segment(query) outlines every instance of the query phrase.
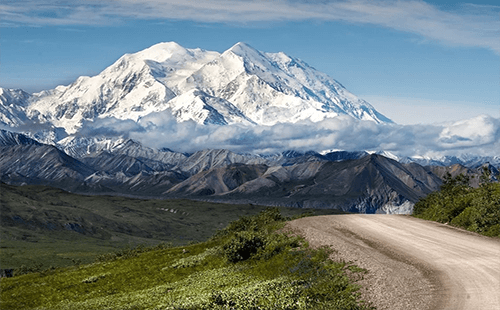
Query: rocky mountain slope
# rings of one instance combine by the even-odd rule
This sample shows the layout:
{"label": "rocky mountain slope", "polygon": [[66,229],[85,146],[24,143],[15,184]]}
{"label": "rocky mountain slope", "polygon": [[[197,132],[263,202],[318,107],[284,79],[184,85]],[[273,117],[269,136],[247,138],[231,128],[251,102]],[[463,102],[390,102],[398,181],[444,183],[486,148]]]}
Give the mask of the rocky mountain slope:
{"label": "rocky mountain slope", "polygon": [[[279,154],[263,156],[248,154],[239,154],[226,150],[204,150],[189,154],[176,152],[168,149],[155,150],[130,139],[85,138],[81,137],[63,139],[61,144],[53,145],[42,144],[22,134],[0,130],[0,181],[12,184],[46,184],[77,192],[121,194],[149,197],[181,197],[198,199],[300,207],[337,208],[346,211],[369,213],[409,213],[417,200],[434,190],[438,189],[444,175],[449,172],[454,176],[461,173],[469,174],[472,186],[477,186],[484,166],[468,167],[457,164],[450,166],[422,166],[414,162],[403,163],[375,153],[334,151],[325,153],[285,151]],[[498,170],[494,165],[484,164],[497,179]]]}
{"label": "rocky mountain slope", "polygon": [[[9,137],[9,143],[0,142],[0,179],[15,184],[48,184],[64,188],[71,189],[76,188],[82,184],[87,176],[95,172],[95,170],[79,161],[69,156],[60,150],[53,146],[38,143],[24,136],[15,137]],[[0,136],[4,137],[7,135],[3,134]]]}
{"label": "rocky mountain slope", "polygon": [[418,164],[402,164],[377,154],[339,152],[326,154],[287,152],[273,156],[262,156],[238,154],[225,150],[207,150],[189,154],[176,153],[170,150],[156,150],[144,147],[135,141],[127,140],[110,142],[105,139],[93,144],[84,151],[67,146],[73,157],[54,146],[39,143],[22,134],[0,130],[0,181],[12,184],[45,184],[77,192],[120,194],[154,197],[182,197],[208,200],[249,202],[258,204],[303,207],[332,208],[365,213],[409,213],[414,203],[421,197],[438,188],[440,180],[436,175]]}
{"label": "rocky mountain slope", "polygon": [[166,192],[170,195],[193,196],[208,196],[222,201],[236,199],[261,204],[314,208],[337,208],[346,211],[364,213],[410,213],[415,202],[440,186],[441,180],[423,167],[416,164],[401,164],[385,157],[373,154],[360,159],[337,162],[320,161],[300,163],[291,166],[233,165],[223,168],[215,168],[201,172],[176,185]]}

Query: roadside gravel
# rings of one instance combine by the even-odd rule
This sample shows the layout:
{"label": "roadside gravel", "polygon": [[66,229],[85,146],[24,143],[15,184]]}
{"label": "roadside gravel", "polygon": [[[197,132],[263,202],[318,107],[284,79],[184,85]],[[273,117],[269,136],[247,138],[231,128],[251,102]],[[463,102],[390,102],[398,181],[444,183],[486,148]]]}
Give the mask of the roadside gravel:
{"label": "roadside gravel", "polygon": [[409,216],[393,215],[332,215],[303,218],[290,222],[287,227],[302,235],[313,246],[330,246],[333,250],[332,259],[347,261],[369,271],[359,283],[363,288],[361,292],[363,299],[369,301],[380,310],[404,309],[413,310],[452,309],[456,310],[467,309],[500,309],[500,240],[481,236],[434,222],[420,220]]}

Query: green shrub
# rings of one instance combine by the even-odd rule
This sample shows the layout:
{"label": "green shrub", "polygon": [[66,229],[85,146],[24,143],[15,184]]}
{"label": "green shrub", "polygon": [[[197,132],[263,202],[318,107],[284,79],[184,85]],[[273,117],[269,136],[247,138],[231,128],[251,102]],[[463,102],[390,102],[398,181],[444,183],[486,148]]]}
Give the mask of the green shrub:
{"label": "green shrub", "polygon": [[251,231],[243,231],[235,234],[223,247],[223,255],[229,262],[234,263],[241,261],[247,260],[265,246],[265,237],[258,233]]}
{"label": "green shrub", "polygon": [[500,236],[500,224],[496,224],[492,226],[487,228],[483,233],[484,235],[492,237],[496,236]]}
{"label": "green shrub", "polygon": [[284,234],[278,233],[273,233],[266,236],[265,240],[264,245],[257,253],[256,258],[261,259],[267,260],[280,253],[301,247],[304,243],[300,237],[295,236],[291,237]]}
{"label": "green shrub", "polygon": [[273,228],[277,228],[279,225],[279,223],[283,223],[291,218],[289,218],[282,216],[278,208],[268,208],[255,216],[245,216],[241,217],[237,220],[232,222],[225,228],[216,232],[216,233],[212,239],[215,239],[233,234],[239,232],[247,231],[251,231],[256,232],[267,228],[268,231]]}
{"label": "green shrub", "polygon": [[446,223],[475,232],[490,236],[500,236],[500,183],[493,183],[486,169],[481,178],[482,182],[479,188],[471,188],[468,184],[469,179],[462,175],[453,178],[448,174],[445,179],[440,191],[431,193],[426,197],[418,201],[415,205],[413,215],[420,218]]}

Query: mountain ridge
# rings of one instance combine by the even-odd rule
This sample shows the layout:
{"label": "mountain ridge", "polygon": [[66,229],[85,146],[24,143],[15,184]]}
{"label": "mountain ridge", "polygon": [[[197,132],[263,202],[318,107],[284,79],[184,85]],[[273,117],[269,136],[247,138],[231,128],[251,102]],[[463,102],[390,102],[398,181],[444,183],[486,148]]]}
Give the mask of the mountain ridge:
{"label": "mountain ridge", "polygon": [[[463,166],[433,167],[424,167],[416,163],[402,163],[379,154],[364,152],[334,152],[322,154],[311,152],[302,153],[290,150],[279,154],[264,156],[236,153],[222,149],[208,149],[189,154],[178,153],[168,149],[156,150],[143,146],[138,142],[128,139],[103,139],[77,138],[86,140],[72,145],[76,138],[69,138],[63,146],[42,144],[22,134],[0,130],[0,181],[13,185],[40,184],[53,186],[80,193],[122,195],[163,198],[185,198],[224,202],[240,202],[267,205],[324,208],[336,208],[351,212],[374,213],[410,213],[415,202],[432,191],[438,189],[442,178],[447,171],[455,175],[462,172],[478,180],[483,168],[467,168]],[[488,164],[487,169],[498,175],[498,169]],[[70,151],[71,155],[67,154],[64,149]]]}
{"label": "mountain ridge", "polygon": [[0,95],[0,121],[8,126],[28,125],[32,122],[45,123],[65,129],[68,134],[76,134],[84,121],[92,121],[97,118],[110,117],[137,122],[142,118],[153,113],[170,111],[178,122],[192,120],[200,124],[213,124],[222,125],[238,123],[247,124],[271,125],[282,122],[292,123],[306,119],[315,121],[340,115],[349,115],[357,119],[370,120],[378,123],[393,122],[378,112],[368,103],[348,92],[341,84],[302,61],[282,53],[266,53],[258,51],[241,41],[222,53],[196,49],[186,49],[174,42],[158,43],[134,54],[126,54],[96,76],[81,76],[68,86],[62,86],[30,95],[20,90],[15,91],[3,89]]}

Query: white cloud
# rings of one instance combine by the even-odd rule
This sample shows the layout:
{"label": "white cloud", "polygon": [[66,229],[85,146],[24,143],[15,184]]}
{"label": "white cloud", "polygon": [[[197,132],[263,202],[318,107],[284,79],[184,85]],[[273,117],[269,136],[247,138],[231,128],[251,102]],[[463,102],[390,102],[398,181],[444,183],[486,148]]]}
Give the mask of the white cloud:
{"label": "white cloud", "polygon": [[270,21],[299,21],[308,20],[341,21],[359,24],[371,24],[416,34],[426,39],[459,46],[474,46],[491,49],[500,55],[500,22],[499,18],[500,6],[463,5],[453,11],[446,11],[420,0],[399,1],[395,0],[381,0],[377,1],[363,0],[330,1],[280,0],[274,1],[254,0],[214,0],[196,1],[174,0],[89,0],[76,2],[67,0],[56,1],[46,0],[20,0],[16,1],[5,1],[0,7],[0,19],[4,24],[59,25],[81,25],[114,24],[126,19],[164,19],[191,20],[210,23],[214,22],[247,24]]}
{"label": "white cloud", "polygon": [[377,110],[399,124],[428,124],[446,122],[451,122],[474,117],[482,114],[486,114],[494,117],[499,116],[500,109],[498,104],[490,102],[473,102],[435,99],[386,96],[358,95],[362,98],[378,108]]}
{"label": "white cloud", "polygon": [[453,147],[474,147],[491,144],[500,138],[497,134],[499,127],[498,120],[489,117],[482,115],[484,116],[479,116],[472,119],[464,120],[453,123],[448,126],[444,127],[439,136],[439,141],[445,145],[450,145]]}
{"label": "white cloud", "polygon": [[379,125],[369,121],[359,121],[347,116],[324,120],[317,123],[306,121],[293,124],[279,124],[272,126],[253,126],[231,125],[226,126],[200,125],[191,121],[177,123],[169,111],[152,114],[142,119],[138,124],[131,121],[123,121],[115,119],[100,119],[96,122],[88,123],[82,131],[86,134],[120,135],[137,140],[148,146],[156,148],[167,147],[176,151],[191,152],[203,149],[223,148],[238,152],[262,154],[267,153],[275,153],[290,149],[299,151],[339,149],[351,151],[366,150],[383,150],[392,152],[400,156],[409,156],[418,155],[425,156],[471,154],[484,155],[497,155],[500,148],[500,119],[484,115],[467,120],[437,125]]}

